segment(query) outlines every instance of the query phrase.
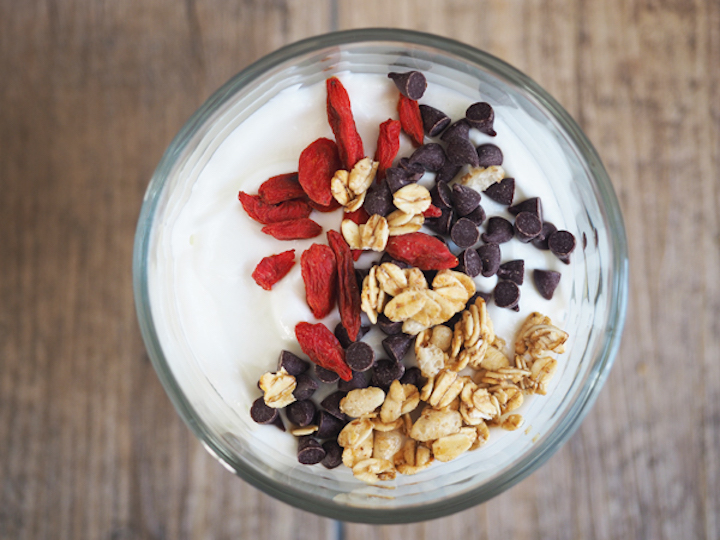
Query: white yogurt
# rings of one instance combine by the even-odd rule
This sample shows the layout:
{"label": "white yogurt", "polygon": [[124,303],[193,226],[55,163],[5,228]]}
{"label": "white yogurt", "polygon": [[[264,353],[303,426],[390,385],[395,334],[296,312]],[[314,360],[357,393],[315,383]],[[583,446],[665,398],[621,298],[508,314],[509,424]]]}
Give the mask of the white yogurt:
{"label": "white yogurt", "polygon": [[[255,445],[289,467],[295,466],[295,440],[271,426],[258,426],[249,419],[249,407],[260,394],[256,384],[262,373],[274,370],[279,353],[284,349],[303,355],[294,337],[294,326],[301,321],[316,322],[306,304],[299,262],[300,254],[314,242],[326,242],[325,235],[310,240],[283,242],[261,233],[261,226],[246,215],[236,197],[239,190],[255,194],[261,182],[274,175],[297,170],[298,156],[309,143],[320,137],[334,137],[327,122],[325,83],[285,89],[228,135],[210,157],[194,182],[181,180],[168,198],[164,221],[156,226],[149,273],[152,312],[167,361],[179,379],[190,377],[187,366],[191,365],[208,380],[217,394],[210,396],[206,390],[195,392],[191,386],[182,387],[195,407],[210,410],[218,399],[230,404],[237,415],[218,419],[219,427],[246,440],[242,433],[253,432],[253,437],[241,443]],[[545,129],[519,109],[495,106],[495,138],[471,130],[473,143],[493,142],[503,150],[506,175],[516,178],[515,202],[534,196],[542,197],[545,218],[561,229],[568,227],[549,182],[568,183],[570,173],[559,150],[549,145],[545,157],[552,162],[553,178],[547,178],[547,167],[527,148],[527,138],[543,138]],[[491,301],[488,308],[497,334],[512,345],[516,330],[531,311],[541,311],[562,328],[566,321],[571,282],[570,269],[549,252],[514,240],[501,246],[503,262],[515,259],[525,260],[525,282],[521,289],[520,312],[499,308]],[[368,156],[374,155],[379,123],[396,117],[397,90],[391,80],[383,76],[345,73],[339,76],[350,95],[356,123]],[[269,292],[262,289],[251,279],[252,270],[263,257],[295,248],[297,265]],[[421,102],[441,109],[454,119],[461,118],[469,104],[482,99],[430,84]],[[557,270],[565,274],[551,302],[540,297],[532,281],[533,269]],[[326,229],[339,229],[342,213],[310,215]],[[488,216],[511,217],[504,207],[483,196],[482,204]],[[492,292],[497,278],[475,279],[479,291]],[[399,157],[408,156],[413,150],[404,134]],[[332,330],[339,319],[336,311],[322,321]],[[363,255],[356,266],[369,266],[373,255]],[[379,345],[381,334],[367,336],[370,343]],[[516,134],[518,126],[523,126],[525,142]],[[503,435],[503,431],[493,430],[490,441]],[[421,183],[432,184],[432,175],[428,173]]]}

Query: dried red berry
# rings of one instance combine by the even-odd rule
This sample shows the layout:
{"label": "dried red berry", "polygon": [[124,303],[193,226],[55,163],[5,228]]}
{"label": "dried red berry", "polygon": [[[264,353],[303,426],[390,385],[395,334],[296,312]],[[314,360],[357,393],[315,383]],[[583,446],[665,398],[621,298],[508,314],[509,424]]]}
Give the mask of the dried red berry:
{"label": "dried red berry", "polygon": [[298,175],[299,182],[305,192],[310,199],[321,206],[328,206],[335,202],[330,187],[332,178],[337,170],[342,166],[338,152],[338,148],[334,141],[326,138],[319,138],[303,150],[299,158]]}
{"label": "dried red berry", "polygon": [[307,202],[310,207],[315,210],[322,213],[326,213],[334,211],[341,207],[340,203],[339,203],[333,198],[332,202],[328,205],[321,205],[315,202],[308,198]]}
{"label": "dried red berry", "polygon": [[298,173],[295,172],[278,175],[270,178],[261,184],[258,190],[258,194],[263,202],[267,204],[276,204],[295,199],[300,199],[305,198],[305,193],[298,180]]}
{"label": "dried red berry", "polygon": [[347,365],[345,361],[345,353],[339,341],[329,329],[321,323],[313,324],[305,322],[301,322],[296,325],[295,330],[296,337],[304,353],[317,365],[323,368],[337,373],[343,380],[348,381],[352,379],[352,371]]}
{"label": "dried red berry", "polygon": [[295,263],[295,249],[266,257],[259,262],[252,274],[252,277],[259,286],[266,290],[271,290],[273,285],[283,278],[291,269]]}
{"label": "dried red berry", "polygon": [[458,265],[458,260],[449,250],[445,243],[438,239],[421,232],[416,232],[403,235],[390,237],[385,250],[391,257],[423,270],[439,270],[453,268]]}
{"label": "dried red berry", "polygon": [[307,303],[316,318],[321,319],[327,316],[334,307],[336,302],[337,280],[337,265],[335,256],[333,251],[329,246],[321,244],[314,244],[301,255],[301,272],[305,286]]}
{"label": "dried red berry", "polygon": [[423,216],[426,218],[436,218],[441,217],[442,213],[442,211],[436,206],[432,204],[423,212]]}
{"label": "dried red berry", "polygon": [[263,233],[270,235],[279,240],[292,240],[312,238],[318,236],[322,231],[322,227],[315,222],[308,218],[284,221],[267,225],[261,229]]}
{"label": "dried red berry", "polygon": [[340,233],[334,230],[328,230],[327,235],[329,244],[335,254],[338,272],[338,303],[341,321],[351,339],[356,340],[361,325],[360,292],[355,273],[352,254],[348,245]]}
{"label": "dried red berry", "polygon": [[305,201],[297,200],[286,201],[279,204],[265,204],[258,195],[250,195],[240,190],[238,197],[246,213],[254,220],[265,225],[285,221],[306,218],[310,215],[312,209]]}
{"label": "dried red berry", "polygon": [[423,144],[424,136],[424,130],[422,118],[417,101],[412,100],[400,94],[397,108],[401,125],[403,130],[411,139],[414,146],[418,147]]}
{"label": "dried red berry", "polygon": [[376,151],[374,160],[378,162],[378,167],[376,179],[378,182],[385,177],[385,170],[391,167],[394,160],[399,150],[400,144],[399,136],[401,129],[401,122],[390,119],[380,124]]}
{"label": "dried red berry", "polygon": [[369,214],[362,205],[359,209],[353,212],[345,212],[343,219],[348,219],[359,225],[365,224],[369,219]]}
{"label": "dried red berry", "polygon": [[364,157],[363,142],[357,131],[348,94],[340,80],[334,76],[326,80],[327,96],[327,108],[328,120],[336,139],[341,161],[345,169],[351,170],[355,163]]}

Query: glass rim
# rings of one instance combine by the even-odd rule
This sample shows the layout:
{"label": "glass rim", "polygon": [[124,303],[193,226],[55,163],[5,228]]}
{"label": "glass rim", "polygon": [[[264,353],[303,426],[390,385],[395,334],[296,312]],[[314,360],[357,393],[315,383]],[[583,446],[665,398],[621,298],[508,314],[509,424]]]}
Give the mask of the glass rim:
{"label": "glass rim", "polygon": [[[505,62],[485,52],[455,40],[418,31],[390,28],[367,28],[333,32],[312,37],[284,46],[254,62],[234,76],[208,98],[187,121],[169,145],[152,176],[144,197],[135,237],[133,257],[133,280],[135,304],[141,332],[153,367],[179,415],[211,454],[236,475],[267,494],[295,507],[334,519],[373,524],[407,523],[438,518],[466,509],[486,501],[518,483],[540,467],[575,431],[595,401],[608,375],[618,350],[627,309],[628,283],[627,240],[618,201],[608,175],[595,149],[575,121],[559,103],[529,77]],[[609,247],[612,263],[612,289],[607,321],[608,330],[601,351],[588,374],[588,384],[583,386],[569,408],[562,411],[563,420],[513,467],[487,484],[437,502],[401,508],[369,508],[343,505],[310,494],[260,474],[231,455],[196,412],[176,380],[161,347],[150,309],[147,265],[153,216],[169,173],[191,139],[216,110],[259,76],[288,60],[334,46],[381,42],[427,47],[456,56],[497,76],[528,93],[558,122],[591,172],[607,222],[614,226],[614,240]]]}

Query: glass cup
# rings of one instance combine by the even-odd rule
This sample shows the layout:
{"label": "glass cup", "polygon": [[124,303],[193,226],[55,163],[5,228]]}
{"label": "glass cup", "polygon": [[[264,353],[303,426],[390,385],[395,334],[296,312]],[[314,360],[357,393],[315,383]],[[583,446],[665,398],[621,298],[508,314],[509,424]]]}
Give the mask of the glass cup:
{"label": "glass cup", "polygon": [[[332,33],[307,39],[279,49],[246,68],[211,96],[188,121],[167,149],[151,180],[142,207],[135,240],[133,268],[136,305],[142,334],[154,368],[179,414],[212,455],[229,470],[273,497],[302,509],[340,520],[373,523],[400,523],[431,519],[454,513],[490,499],[534,472],[569,438],[593,404],[607,376],[618,349],[626,311],[628,262],[624,227],[616,196],[599,156],[575,122],[557,102],[528,77],[495,57],[457,41],[423,33],[394,29],[365,29]],[[526,122],[509,123],[544,171],[553,171],[559,157],[567,163],[566,180],[552,184],[553,195],[564,210],[567,226],[579,241],[567,279],[572,279],[569,310],[565,329],[572,336],[547,396],[529,400],[522,411],[528,428],[510,432],[494,429],[489,445],[449,463],[436,464],[414,476],[398,476],[394,482],[368,486],[354,478],[349,469],[329,471],[319,466],[305,467],[267,443],[256,443],[256,428],[245,411],[226,398],[195,356],[187,352],[183,328],[166,310],[160,314],[157,298],[173,293],[162,289],[162,280],[155,276],[157,258],[171,255],[165,234],[179,202],[190,196],[193,185],[217,149],[236,127],[285,88],[319,82],[339,72],[381,74],[410,69],[422,70],[431,85],[441,85],[469,96],[477,96],[480,88],[484,100],[517,112]]]}

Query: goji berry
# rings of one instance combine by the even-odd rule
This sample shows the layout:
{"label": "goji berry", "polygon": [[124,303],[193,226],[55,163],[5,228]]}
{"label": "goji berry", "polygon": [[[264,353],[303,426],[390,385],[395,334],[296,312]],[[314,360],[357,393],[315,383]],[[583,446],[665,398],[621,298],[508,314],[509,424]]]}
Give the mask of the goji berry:
{"label": "goji berry", "polygon": [[338,273],[338,305],[342,324],[346,329],[350,338],[354,341],[357,337],[361,325],[360,292],[355,274],[352,254],[348,245],[340,233],[330,229],[327,233],[328,242],[334,253],[336,258]]}
{"label": "goji berry", "polygon": [[351,368],[345,363],[345,352],[341,344],[331,331],[322,323],[313,324],[305,322],[299,322],[295,328],[295,334],[302,350],[314,363],[337,374],[345,381],[351,380],[353,375]]}
{"label": "goji berry", "polygon": [[424,135],[424,128],[418,102],[410,99],[400,93],[397,108],[401,125],[403,130],[411,138],[412,144],[416,147],[423,145]]}
{"label": "goji berry", "polygon": [[353,261],[357,262],[364,251],[365,250],[359,249],[351,249],[351,253],[353,260]]}
{"label": "goji berry", "polygon": [[271,290],[273,285],[283,278],[291,269],[295,263],[295,249],[266,257],[259,262],[252,274],[252,277],[259,286],[266,290]]}
{"label": "goji berry", "polygon": [[340,203],[333,198],[332,202],[328,205],[321,205],[315,202],[308,198],[307,201],[308,205],[313,209],[319,211],[317,212],[326,213],[331,212],[341,207]]}
{"label": "goji berry", "polygon": [[336,143],[328,138],[319,138],[303,150],[299,158],[298,175],[298,180],[304,191],[311,200],[322,206],[328,206],[335,202],[330,187],[332,178],[337,170],[342,167]]}
{"label": "goji berry", "polygon": [[344,213],[344,219],[348,219],[359,225],[365,224],[369,219],[369,215],[365,208],[361,206],[358,210],[352,212],[348,212]]}
{"label": "goji berry", "polygon": [[345,169],[351,170],[355,163],[364,157],[363,142],[357,131],[348,94],[340,80],[334,76],[326,80],[327,96],[327,113],[330,126],[335,136],[341,161]]}
{"label": "goji berry", "polygon": [[422,213],[425,218],[437,218],[442,216],[442,211],[436,206],[432,204]]}
{"label": "goji berry", "polygon": [[390,237],[387,243],[386,251],[391,257],[423,270],[439,270],[453,268],[458,265],[458,260],[449,250],[445,243],[438,239],[421,232],[416,232],[408,234]]}
{"label": "goji berry", "polygon": [[246,213],[254,220],[265,225],[285,221],[306,218],[310,215],[312,209],[305,201],[297,200],[288,201],[275,205],[267,204],[262,201],[258,195],[250,195],[240,190],[238,197]]}
{"label": "goji berry", "polygon": [[260,230],[264,233],[270,235],[279,240],[292,240],[312,238],[318,236],[322,231],[322,227],[312,220],[307,217],[302,219],[291,220],[274,223],[265,226]]}
{"label": "goji berry", "polygon": [[385,170],[391,167],[393,162],[399,150],[400,144],[399,136],[401,129],[401,123],[396,120],[389,119],[380,124],[377,146],[374,159],[379,163],[377,172],[376,181],[382,180],[385,176]]}
{"label": "goji berry", "polygon": [[336,302],[337,280],[337,265],[334,253],[329,246],[322,244],[313,244],[301,255],[301,272],[305,287],[307,303],[316,319],[321,319],[327,316],[334,307]]}
{"label": "goji berry", "polygon": [[295,199],[304,199],[306,195],[298,180],[298,172],[278,175],[270,178],[261,184],[258,190],[258,194],[263,202],[267,204],[276,204]]}

